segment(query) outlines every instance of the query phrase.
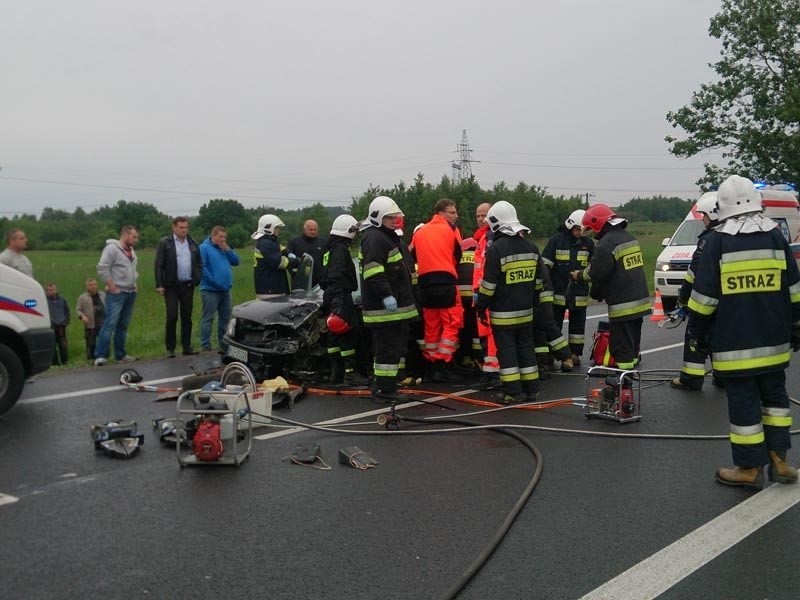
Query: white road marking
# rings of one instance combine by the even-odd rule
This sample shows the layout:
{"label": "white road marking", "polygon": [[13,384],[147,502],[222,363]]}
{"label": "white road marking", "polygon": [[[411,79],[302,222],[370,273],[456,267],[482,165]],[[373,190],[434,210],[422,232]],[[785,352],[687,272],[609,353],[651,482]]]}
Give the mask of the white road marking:
{"label": "white road marking", "polygon": [[751,534],[800,502],[800,485],[789,485],[773,484],[656,553],[582,597],[581,600],[615,600],[622,598],[633,600],[650,600],[656,598]]}
{"label": "white road marking", "polygon": [[0,494],[0,506],[8,504],[11,504],[18,501],[20,499],[17,497],[1,493]]}
{"label": "white road marking", "polygon": [[[65,399],[116,391],[127,389],[120,384],[116,385],[75,391],[23,399],[19,401],[19,404],[33,404],[47,401]],[[157,385],[163,383],[178,381],[183,379],[187,376],[180,376],[148,381],[144,381],[137,385]]]}

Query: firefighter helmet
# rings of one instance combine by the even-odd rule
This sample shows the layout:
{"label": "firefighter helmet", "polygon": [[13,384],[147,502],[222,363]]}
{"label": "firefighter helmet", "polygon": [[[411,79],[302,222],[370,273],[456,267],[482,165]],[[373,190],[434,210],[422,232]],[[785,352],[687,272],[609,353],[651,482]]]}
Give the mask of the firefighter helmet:
{"label": "firefighter helmet", "polygon": [[258,239],[266,235],[275,235],[275,230],[276,228],[285,226],[284,222],[277,216],[273,214],[265,214],[259,218],[257,230],[251,235],[251,239]]}
{"label": "firefighter helmet", "polygon": [[617,216],[610,207],[604,204],[595,204],[585,211],[585,213],[582,219],[582,225],[593,230],[596,234],[601,232],[606,223]]}
{"label": "firefighter helmet", "polygon": [[381,227],[384,217],[393,215],[398,216],[403,216],[403,212],[394,200],[386,196],[379,196],[372,200],[369,206],[368,220],[371,226]]}
{"label": "firefighter helmet", "polygon": [[567,218],[564,223],[566,230],[571,231],[575,227],[582,227],[582,220],[584,215],[586,211],[582,209],[577,209],[570,214]]}
{"label": "firefighter helmet", "polygon": [[326,321],[328,329],[333,335],[342,335],[350,331],[351,327],[348,322],[338,315],[334,314],[330,314]]}
{"label": "firefighter helmet", "polygon": [[330,235],[334,235],[346,238],[353,239],[358,229],[358,221],[352,216],[348,214],[341,214],[333,221],[330,233]]}
{"label": "firefighter helmet", "polygon": [[762,198],[751,180],[737,175],[732,175],[719,186],[717,193],[717,209],[718,219],[722,221],[729,218],[762,210]]}
{"label": "firefighter helmet", "polygon": [[521,231],[530,232],[530,229],[519,222],[516,211],[513,205],[506,201],[498,201],[491,207],[487,213],[487,221],[492,232],[498,232],[510,235],[515,235]]}
{"label": "firefighter helmet", "polygon": [[704,193],[697,202],[695,207],[695,211],[706,215],[712,221],[716,221],[718,218],[717,207],[718,201],[717,192],[713,191]]}

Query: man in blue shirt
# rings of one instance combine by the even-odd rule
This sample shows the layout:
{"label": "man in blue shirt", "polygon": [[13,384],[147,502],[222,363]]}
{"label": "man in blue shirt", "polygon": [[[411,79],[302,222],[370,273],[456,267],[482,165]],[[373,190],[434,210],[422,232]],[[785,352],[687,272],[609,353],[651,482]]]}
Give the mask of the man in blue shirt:
{"label": "man in blue shirt", "polygon": [[232,312],[232,301],[231,290],[233,281],[232,266],[237,266],[240,261],[236,252],[226,244],[227,236],[226,229],[222,226],[215,226],[212,230],[210,235],[200,246],[200,251],[202,263],[202,275],[200,284],[202,307],[200,334],[201,348],[205,350],[211,350],[211,331],[215,313],[218,317],[217,330],[217,339],[221,354],[227,350],[223,342],[223,337]]}

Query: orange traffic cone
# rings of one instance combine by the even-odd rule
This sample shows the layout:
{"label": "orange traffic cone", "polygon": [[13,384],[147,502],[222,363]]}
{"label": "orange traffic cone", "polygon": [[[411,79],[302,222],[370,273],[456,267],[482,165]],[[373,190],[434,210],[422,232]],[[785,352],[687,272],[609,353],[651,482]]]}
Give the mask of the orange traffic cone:
{"label": "orange traffic cone", "polygon": [[652,321],[660,321],[666,317],[663,306],[661,294],[659,290],[656,290],[654,307],[650,319]]}

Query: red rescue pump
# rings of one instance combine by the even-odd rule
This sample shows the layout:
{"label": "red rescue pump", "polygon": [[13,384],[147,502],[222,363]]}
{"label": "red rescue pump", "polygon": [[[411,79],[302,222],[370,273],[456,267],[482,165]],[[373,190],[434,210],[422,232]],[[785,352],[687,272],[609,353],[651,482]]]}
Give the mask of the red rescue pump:
{"label": "red rescue pump", "polygon": [[192,450],[197,459],[204,462],[211,462],[218,461],[223,455],[224,449],[221,437],[220,424],[216,419],[205,419],[199,424],[192,440]]}

